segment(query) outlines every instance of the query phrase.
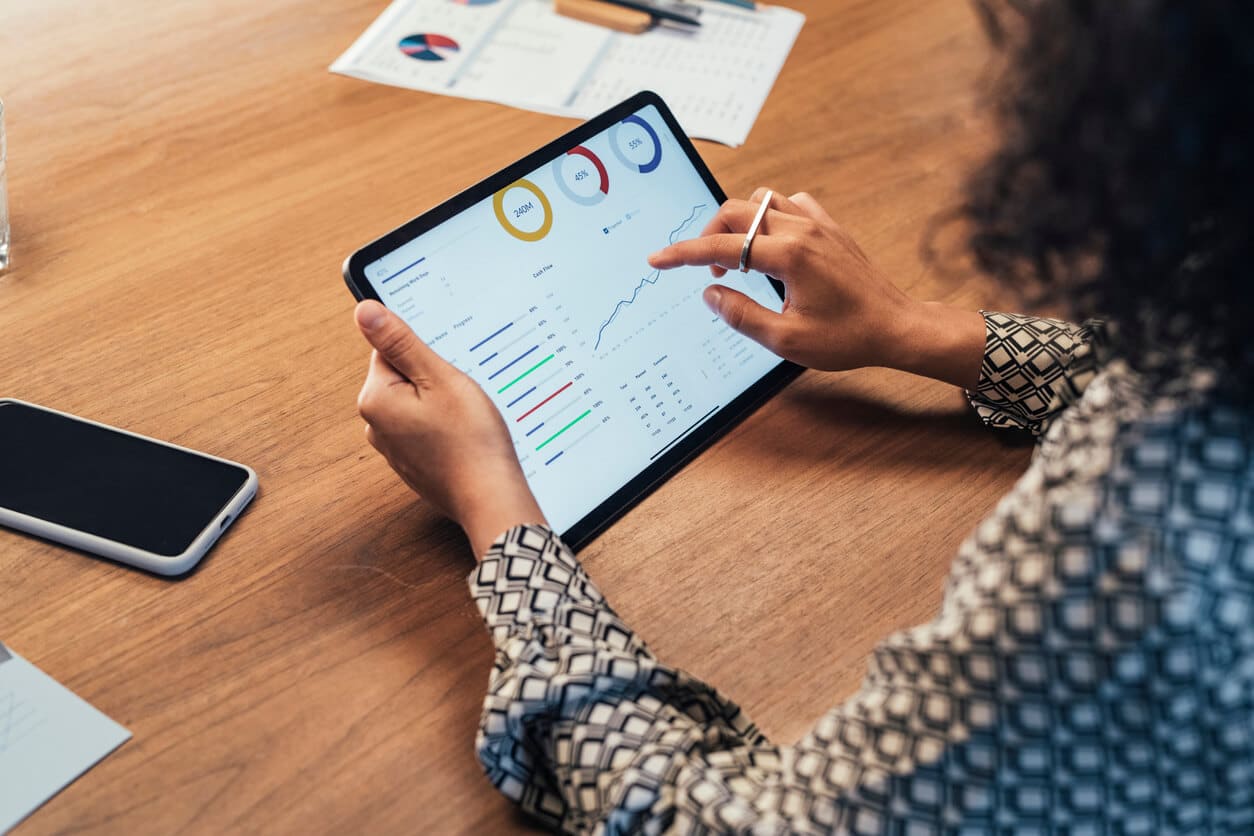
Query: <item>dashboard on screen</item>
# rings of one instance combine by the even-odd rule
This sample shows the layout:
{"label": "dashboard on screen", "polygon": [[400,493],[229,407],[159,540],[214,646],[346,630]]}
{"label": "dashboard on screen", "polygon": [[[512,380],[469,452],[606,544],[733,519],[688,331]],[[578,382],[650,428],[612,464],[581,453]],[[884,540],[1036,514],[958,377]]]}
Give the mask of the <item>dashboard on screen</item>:
{"label": "dashboard on screen", "polygon": [[[650,103],[615,118],[604,129],[568,146],[422,233],[401,241],[393,234],[368,248],[359,272],[378,298],[402,317],[423,340],[482,386],[504,416],[529,484],[553,527],[564,532],[673,450],[782,363],[780,358],[726,326],[704,304],[701,293],[712,281],[706,268],[652,269],[645,257],[668,244],[699,235],[722,202],[688,154],[692,146],[675,134],[656,104]],[[736,288],[775,311],[783,304],[777,287],[762,273],[729,272],[720,282]]]}

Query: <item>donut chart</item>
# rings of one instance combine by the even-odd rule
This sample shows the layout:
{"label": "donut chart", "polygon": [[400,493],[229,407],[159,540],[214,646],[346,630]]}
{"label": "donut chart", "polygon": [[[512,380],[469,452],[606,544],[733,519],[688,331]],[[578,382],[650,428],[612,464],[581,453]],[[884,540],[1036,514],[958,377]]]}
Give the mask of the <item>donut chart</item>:
{"label": "donut chart", "polygon": [[[646,120],[636,114],[631,114],[609,129],[609,143],[615,155],[623,165],[630,169],[646,174],[656,170],[662,159],[662,148],[658,134]],[[648,151],[643,151],[647,141],[652,141],[652,155],[646,160],[641,160]]]}
{"label": "donut chart", "polygon": [[401,52],[410,58],[423,61],[443,61],[460,50],[459,44],[453,39],[443,35],[419,33],[407,36],[399,41],[398,47]]}
{"label": "donut chart", "polygon": [[579,145],[553,161],[553,176],[564,195],[572,201],[581,205],[590,206],[598,204],[608,195],[609,189],[608,173],[601,159],[587,147]]}
{"label": "donut chart", "polygon": [[[492,202],[495,215],[502,228],[513,237],[526,242],[536,242],[542,240],[551,230],[553,222],[552,207],[545,193],[532,182],[526,179],[520,179],[493,194]],[[515,225],[515,220],[523,220],[523,226]],[[538,225],[532,223],[536,217],[540,218]]]}

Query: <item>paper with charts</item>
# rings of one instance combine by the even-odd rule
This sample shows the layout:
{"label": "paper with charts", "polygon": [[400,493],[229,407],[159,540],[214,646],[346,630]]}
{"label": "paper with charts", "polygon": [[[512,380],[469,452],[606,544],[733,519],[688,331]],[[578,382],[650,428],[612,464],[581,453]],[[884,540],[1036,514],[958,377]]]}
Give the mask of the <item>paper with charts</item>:
{"label": "paper with charts", "polygon": [[65,688],[27,661],[0,644],[0,833],[7,831],[128,739],[129,732]]}
{"label": "paper with charts", "polygon": [[660,25],[639,36],[620,33],[557,15],[550,0],[395,0],[331,67],[332,71],[376,82],[579,118],[589,118],[642,89],[660,93],[688,134],[734,146],[744,143],[805,19],[801,13],[780,7],[760,7],[756,12],[712,2],[702,4],[701,27],[693,32]]}

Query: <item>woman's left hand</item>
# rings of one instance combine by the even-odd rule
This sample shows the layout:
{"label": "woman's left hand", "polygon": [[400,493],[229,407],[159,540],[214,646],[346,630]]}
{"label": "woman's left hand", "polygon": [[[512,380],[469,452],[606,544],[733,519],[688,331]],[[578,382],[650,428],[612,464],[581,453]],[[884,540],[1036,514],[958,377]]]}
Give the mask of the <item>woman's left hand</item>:
{"label": "woman's left hand", "polygon": [[359,411],[367,423],[366,436],[408,486],[464,528],[477,556],[482,556],[500,534],[520,523],[545,523],[544,516],[526,482],[505,423],[485,392],[469,377],[437,355],[403,321],[375,300],[359,303],[354,316],[360,330],[374,349],[367,378],[358,399]]}

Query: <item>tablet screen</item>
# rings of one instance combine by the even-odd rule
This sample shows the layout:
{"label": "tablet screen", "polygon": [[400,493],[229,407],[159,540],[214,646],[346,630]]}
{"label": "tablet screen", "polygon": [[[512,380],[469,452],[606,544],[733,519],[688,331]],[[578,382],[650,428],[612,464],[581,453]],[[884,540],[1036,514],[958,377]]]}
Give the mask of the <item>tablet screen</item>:
{"label": "tablet screen", "polygon": [[[713,281],[706,268],[650,269],[645,256],[671,242],[696,237],[714,216],[720,203],[655,105],[649,104],[618,118],[603,131],[583,139],[430,229],[362,264],[362,273],[377,295],[443,357],[465,371],[485,389],[505,418],[530,485],[553,528],[564,533],[780,364],[780,358],[727,327],[704,304],[701,291]],[[782,300],[766,275],[731,272],[722,281],[778,312]]]}

